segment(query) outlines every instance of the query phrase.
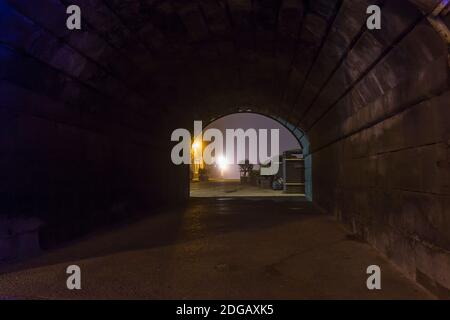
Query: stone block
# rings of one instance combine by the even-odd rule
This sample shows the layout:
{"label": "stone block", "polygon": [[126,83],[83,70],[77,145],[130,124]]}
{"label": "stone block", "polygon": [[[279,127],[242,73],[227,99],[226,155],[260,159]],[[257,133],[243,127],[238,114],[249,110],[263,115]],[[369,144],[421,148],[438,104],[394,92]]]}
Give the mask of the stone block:
{"label": "stone block", "polygon": [[0,261],[7,261],[29,257],[38,254],[40,251],[39,236],[39,229],[42,225],[42,223],[39,219],[33,218],[9,218],[5,216],[0,216]]}
{"label": "stone block", "polygon": [[441,298],[449,299],[450,295],[450,274],[448,271],[450,268],[450,255],[447,251],[443,251],[430,245],[418,242],[415,247],[416,265],[416,281],[428,289]]}

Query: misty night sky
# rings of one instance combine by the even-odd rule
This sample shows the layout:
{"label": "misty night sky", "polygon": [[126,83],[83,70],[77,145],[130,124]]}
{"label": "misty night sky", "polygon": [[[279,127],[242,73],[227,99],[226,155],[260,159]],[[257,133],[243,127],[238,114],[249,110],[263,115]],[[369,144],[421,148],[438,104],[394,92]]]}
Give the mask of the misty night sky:
{"label": "misty night sky", "polygon": [[[246,130],[252,128],[257,130],[262,129],[279,129],[280,139],[280,154],[285,151],[300,148],[300,145],[294,135],[282,125],[273,119],[257,114],[249,113],[239,113],[226,116],[214,121],[204,129],[215,128],[221,130],[225,139],[225,129],[238,129],[240,128]],[[239,179],[239,165],[230,165],[223,175],[227,179]],[[270,130],[268,133],[269,151],[270,149]],[[236,146],[235,148],[235,154],[236,152]]]}

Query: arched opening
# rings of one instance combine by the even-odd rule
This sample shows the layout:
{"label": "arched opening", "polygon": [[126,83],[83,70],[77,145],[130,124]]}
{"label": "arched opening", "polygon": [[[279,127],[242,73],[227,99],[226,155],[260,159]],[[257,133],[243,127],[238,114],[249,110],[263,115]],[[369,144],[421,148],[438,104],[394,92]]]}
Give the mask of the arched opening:
{"label": "arched opening", "polygon": [[[287,196],[305,197],[310,200],[312,199],[311,162],[308,152],[309,143],[307,137],[302,130],[291,125],[285,121],[258,113],[252,113],[250,109],[247,110],[214,118],[205,124],[203,135],[209,130],[218,130],[221,134],[220,141],[222,145],[219,149],[214,151],[211,163],[205,163],[204,159],[196,162],[197,155],[210,149],[209,144],[218,138],[208,138],[209,142],[199,138],[194,138],[192,146],[192,162],[190,169],[191,180],[190,191],[190,197],[238,197],[264,197]],[[268,159],[262,160],[261,152],[268,153],[268,157],[278,162],[276,171],[266,175],[261,175],[261,165],[266,166],[270,163]],[[238,147],[240,142],[236,132],[242,129],[245,154],[242,159],[238,159]],[[231,156],[227,156],[230,140],[233,152]],[[272,139],[276,139],[276,151],[273,145]],[[271,137],[272,131],[277,137]],[[252,151],[257,154],[249,156]],[[263,147],[268,151],[261,151]],[[268,145],[261,146],[262,142]]]}

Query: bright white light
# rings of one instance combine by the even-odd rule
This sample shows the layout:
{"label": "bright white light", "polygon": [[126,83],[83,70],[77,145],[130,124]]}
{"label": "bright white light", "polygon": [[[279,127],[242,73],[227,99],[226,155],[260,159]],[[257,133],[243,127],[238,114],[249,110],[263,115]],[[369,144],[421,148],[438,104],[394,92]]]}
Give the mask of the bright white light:
{"label": "bright white light", "polygon": [[217,164],[222,172],[223,171],[225,170],[227,166],[227,162],[225,158],[226,157],[220,156],[219,156],[217,160]]}

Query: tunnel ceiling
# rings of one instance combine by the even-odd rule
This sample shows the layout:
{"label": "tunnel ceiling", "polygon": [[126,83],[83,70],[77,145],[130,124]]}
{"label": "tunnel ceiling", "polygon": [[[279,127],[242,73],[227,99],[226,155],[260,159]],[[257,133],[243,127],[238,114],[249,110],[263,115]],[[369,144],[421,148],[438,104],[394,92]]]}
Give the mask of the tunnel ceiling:
{"label": "tunnel ceiling", "polygon": [[[197,111],[199,117],[213,117],[243,108],[278,116],[288,80],[293,70],[306,76],[319,50],[340,5],[338,0],[292,1],[268,0],[260,1],[242,0],[218,1],[205,0],[197,1],[89,1],[88,19],[100,27],[110,43],[127,50],[127,56],[145,71],[137,82],[137,86],[148,85],[140,90],[155,93],[151,100],[177,96],[180,101],[160,101],[166,107],[176,109],[192,105]],[[365,12],[364,1],[359,4],[360,12]],[[86,5],[88,1],[81,1],[82,5]]]}
{"label": "tunnel ceiling", "polygon": [[[29,79],[27,85],[47,93],[54,84],[52,95],[65,103],[78,104],[93,111],[105,109],[105,101],[109,101],[121,117],[131,117],[130,110],[142,120],[168,116],[185,118],[187,113],[206,120],[238,110],[250,110],[286,120],[308,132],[340,103],[352,102],[350,109],[355,109],[374,101],[377,95],[370,91],[383,93],[400,82],[393,78],[387,85],[381,77],[399,72],[396,68],[402,58],[406,65],[432,61],[442,54],[442,48],[428,43],[436,40],[437,34],[430,27],[424,28],[424,17],[416,7],[408,1],[376,1],[383,9],[383,30],[368,31],[366,27],[366,10],[374,1],[360,0],[351,1],[331,0],[185,0],[181,1],[157,0],[87,0],[69,1],[63,0],[41,1],[39,7],[26,0],[6,0],[13,12],[3,13],[2,50],[6,56],[9,50],[23,50],[26,54],[21,59],[26,60],[33,73],[45,77],[45,89],[39,78]],[[70,4],[77,4],[82,8],[83,26],[81,31],[76,32],[65,29],[66,7]],[[341,111],[334,117],[347,117],[353,110],[343,116]],[[15,61],[15,64],[25,65],[24,61]],[[416,52],[405,57],[405,52]]]}

